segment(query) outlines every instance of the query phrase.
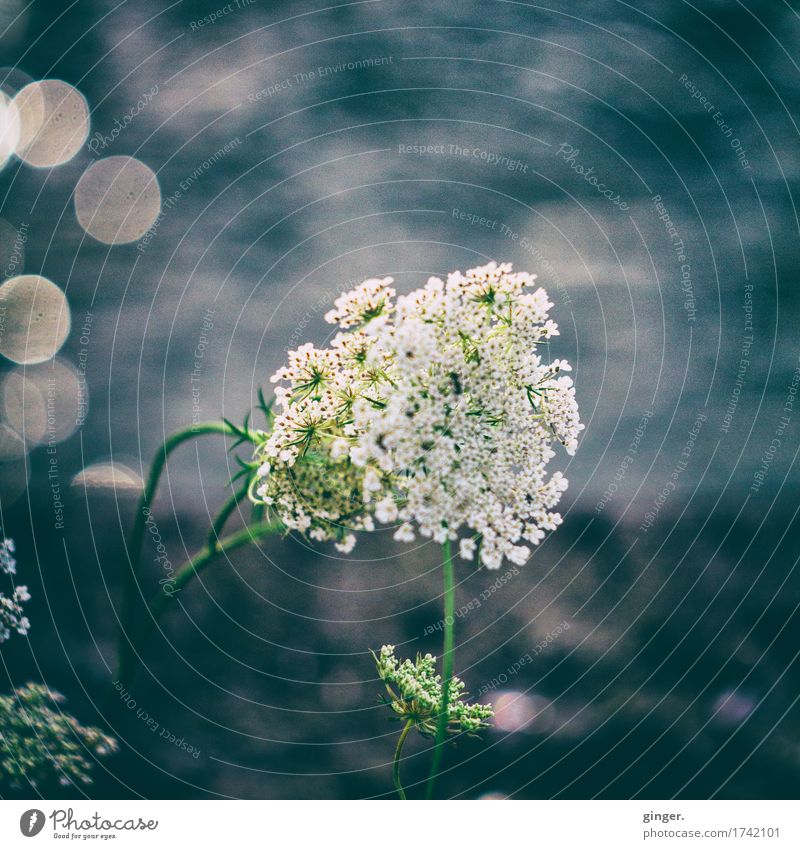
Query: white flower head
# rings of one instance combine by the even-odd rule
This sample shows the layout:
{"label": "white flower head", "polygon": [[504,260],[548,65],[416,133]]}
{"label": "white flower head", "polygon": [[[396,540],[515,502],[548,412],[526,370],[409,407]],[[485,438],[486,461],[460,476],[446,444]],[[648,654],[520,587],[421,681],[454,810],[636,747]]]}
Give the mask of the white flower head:
{"label": "white flower head", "polygon": [[557,325],[548,317],[552,304],[542,288],[531,290],[534,275],[513,272],[510,264],[492,264],[449,275],[446,282],[432,277],[424,287],[394,300],[391,278],[371,279],[340,298],[326,318],[344,328],[329,350],[306,345],[289,355],[289,364],[277,373],[284,409],[258,453],[260,462],[269,462],[269,474],[259,477],[256,492],[292,528],[318,531],[316,538],[331,539],[350,549],[349,529],[368,529],[373,517],[383,524],[399,522],[394,539],[412,542],[417,534],[441,542],[469,534],[459,547],[460,557],[479,560],[489,568],[499,568],[503,560],[523,564],[536,544],[562,521],[555,508],[568,484],[560,472],[547,473],[558,442],[572,455],[582,429],[569,364],[560,359],[545,361],[538,345],[558,334]]}
{"label": "white flower head", "polygon": [[[27,587],[23,585],[12,586],[10,597],[0,591],[0,643],[7,641],[13,632],[23,636],[27,635],[30,627],[30,622],[23,612],[23,603],[29,601],[31,597]],[[0,542],[0,572],[13,577],[16,573],[16,562],[12,556],[15,549],[13,540],[5,539]]]}

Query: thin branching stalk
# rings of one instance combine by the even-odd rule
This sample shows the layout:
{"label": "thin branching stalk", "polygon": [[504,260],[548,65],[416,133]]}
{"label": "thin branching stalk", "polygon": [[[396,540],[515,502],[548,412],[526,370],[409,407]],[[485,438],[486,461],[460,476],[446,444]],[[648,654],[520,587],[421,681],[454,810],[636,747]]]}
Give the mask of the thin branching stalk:
{"label": "thin branching stalk", "polygon": [[196,576],[220,556],[229,554],[239,548],[274,534],[283,529],[283,525],[279,522],[270,520],[254,524],[217,541],[216,547],[212,550],[207,547],[179,568],[175,573],[169,584],[169,592],[163,590],[151,599],[148,605],[148,615],[142,620],[125,641],[121,649],[116,681],[128,686],[136,669],[139,657],[136,649],[149,635],[174,596]]}
{"label": "thin branching stalk", "polygon": [[207,537],[207,546],[210,551],[217,551],[219,546],[221,534],[227,521],[236,509],[240,503],[246,499],[248,494],[249,483],[247,480],[244,485],[237,491],[233,492],[223,505],[219,512],[213,521]]}
{"label": "thin branching stalk", "polygon": [[138,503],[130,536],[128,550],[129,569],[125,576],[120,626],[119,653],[122,655],[126,641],[126,633],[132,622],[136,607],[136,600],[138,588],[138,576],[142,545],[148,511],[152,505],[167,458],[177,448],[184,443],[202,435],[217,434],[228,436],[240,436],[228,423],[220,421],[200,423],[177,431],[170,435],[155,453],[143,491]]}
{"label": "thin branching stalk", "polygon": [[437,722],[433,760],[427,786],[426,797],[431,800],[434,796],[435,788],[447,733],[450,685],[453,674],[454,657],[455,590],[453,561],[450,541],[448,538],[442,546],[444,582],[444,631],[442,673],[442,701]]}
{"label": "thin branching stalk", "polygon": [[[142,494],[138,502],[128,548],[128,570],[125,576],[120,621],[120,631],[118,643],[118,681],[124,681],[122,675],[132,664],[133,649],[130,634],[138,630],[134,627],[137,599],[137,593],[141,597],[138,577],[142,546],[147,518],[156,493],[165,464],[170,454],[184,443],[203,435],[220,435],[236,438],[240,441],[253,441],[249,430],[238,428],[225,421],[199,423],[176,431],[167,438],[154,455]],[[221,552],[221,545],[218,535],[238,501],[232,504],[228,500],[215,520],[209,533],[208,554]]]}

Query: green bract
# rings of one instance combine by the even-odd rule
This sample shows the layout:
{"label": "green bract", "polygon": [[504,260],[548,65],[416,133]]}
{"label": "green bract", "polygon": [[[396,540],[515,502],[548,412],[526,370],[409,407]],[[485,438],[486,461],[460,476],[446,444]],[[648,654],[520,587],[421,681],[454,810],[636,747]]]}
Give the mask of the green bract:
{"label": "green bract", "polygon": [[[442,680],[436,669],[436,658],[429,654],[423,656],[418,653],[415,663],[408,659],[400,661],[395,657],[393,645],[384,645],[378,656],[373,653],[380,678],[385,684],[389,698],[384,700],[402,721],[411,721],[420,733],[426,736],[434,736],[442,701]],[[450,734],[473,733],[488,725],[493,713],[491,705],[467,702],[464,683],[454,676],[450,683],[447,727]]]}

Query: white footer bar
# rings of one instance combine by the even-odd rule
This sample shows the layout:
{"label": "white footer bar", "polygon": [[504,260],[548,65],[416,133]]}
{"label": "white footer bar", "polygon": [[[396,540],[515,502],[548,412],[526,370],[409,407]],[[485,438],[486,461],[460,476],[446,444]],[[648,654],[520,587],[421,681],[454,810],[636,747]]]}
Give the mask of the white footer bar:
{"label": "white footer bar", "polygon": [[800,847],[800,803],[792,801],[504,801],[409,802],[377,801],[353,802],[321,801],[149,801],[47,802],[34,800],[0,802],[0,843],[1,847],[85,843],[133,846],[168,847],[224,845],[225,849],[241,846],[345,846],[351,849],[391,845],[428,847],[434,843],[474,847],[517,846],[544,849],[563,847],[570,849],[623,849],[635,846],[722,846]]}

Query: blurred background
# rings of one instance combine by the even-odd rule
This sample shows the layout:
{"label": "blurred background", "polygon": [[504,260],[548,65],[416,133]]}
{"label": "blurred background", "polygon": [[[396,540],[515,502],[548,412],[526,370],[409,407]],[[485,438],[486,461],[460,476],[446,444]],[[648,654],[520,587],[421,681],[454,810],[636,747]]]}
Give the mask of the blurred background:
{"label": "blurred background", "polygon": [[[219,561],[176,598],[129,691],[135,710],[110,704],[122,581],[130,566],[125,539],[151,456],[171,430],[222,416],[241,422],[290,348],[331,336],[322,316],[337,295],[369,276],[392,275],[403,293],[438,275],[497,259],[538,274],[562,331],[551,352],[572,362],[585,429],[577,456],[558,458],[571,484],[562,504],[565,523],[516,574],[458,563],[458,604],[456,668],[470,691],[499,709],[494,729],[448,748],[440,792],[457,798],[796,798],[800,773],[798,510],[798,121],[800,16],[795,2],[485,2],[206,2],[1,0],[0,5],[0,270],[0,517],[4,534],[17,540],[18,580],[30,588],[31,634],[2,645],[2,692],[34,679],[64,693],[79,720],[112,730],[122,751],[96,768],[90,797],[390,798],[390,763],[398,728],[389,721],[368,649],[392,642],[403,655],[440,650],[441,568],[436,545],[403,546],[384,533],[363,536],[350,556],[294,538],[270,540]],[[199,549],[236,466],[225,439],[207,436],[174,452],[151,515],[174,567]],[[430,759],[429,742],[411,739],[402,771],[411,796],[420,795]],[[154,592],[164,571],[150,536],[143,548],[143,591]]]}

